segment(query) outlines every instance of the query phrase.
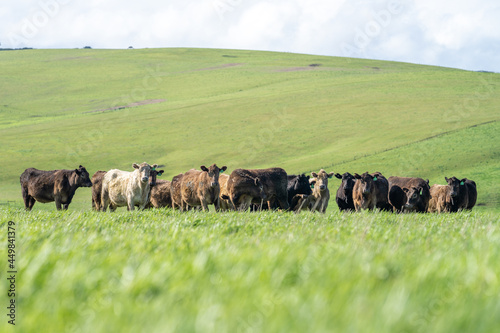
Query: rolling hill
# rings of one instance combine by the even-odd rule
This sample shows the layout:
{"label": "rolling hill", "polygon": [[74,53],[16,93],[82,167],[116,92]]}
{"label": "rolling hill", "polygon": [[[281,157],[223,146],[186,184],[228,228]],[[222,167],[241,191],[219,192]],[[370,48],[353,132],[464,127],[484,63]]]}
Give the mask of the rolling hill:
{"label": "rolling hill", "polygon": [[[500,74],[474,72],[404,63],[296,54],[234,50],[169,48],[158,49],[97,50],[93,49],[0,51],[2,67],[0,114],[1,203],[17,207],[22,205],[18,176],[28,167],[43,169],[75,168],[81,163],[91,172],[115,168],[129,170],[132,163],[145,161],[165,165],[165,178],[204,164],[228,165],[228,169],[281,166],[291,173],[317,171],[322,168],[341,173],[346,172],[380,171],[386,175],[417,176],[430,179],[431,183],[444,183],[444,176],[468,177],[478,183],[478,209],[500,209],[500,196],[495,186],[500,180]],[[79,189],[69,209],[90,209],[90,193],[87,189]],[[54,210],[54,205],[36,204],[34,209]],[[335,190],[339,182],[333,179],[330,186]]]}

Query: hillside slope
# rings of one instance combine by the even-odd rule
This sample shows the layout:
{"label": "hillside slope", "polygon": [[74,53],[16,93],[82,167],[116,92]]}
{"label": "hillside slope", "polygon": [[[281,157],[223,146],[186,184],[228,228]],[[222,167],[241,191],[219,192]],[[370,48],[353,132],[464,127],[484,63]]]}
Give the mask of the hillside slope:
{"label": "hillside slope", "polygon": [[[379,170],[388,175],[417,175],[443,184],[445,176],[467,177],[479,181],[479,203],[495,209],[500,207],[500,199],[492,184],[500,182],[499,92],[500,75],[402,63],[270,52],[194,49],[140,49],[136,50],[33,50],[0,52],[2,68],[0,115],[0,153],[2,157],[0,202],[13,201],[13,205],[21,205],[18,177],[27,166],[45,169],[74,168],[83,163],[91,173],[112,168],[130,169],[131,163],[144,161],[165,164],[166,178],[193,167],[214,163],[228,166],[229,170],[239,167],[251,168],[280,166],[291,172],[313,171],[325,166],[339,172],[350,171],[361,172]],[[74,208],[90,208],[90,190],[82,189],[76,193]],[[36,204],[37,209],[54,209],[53,205]]]}

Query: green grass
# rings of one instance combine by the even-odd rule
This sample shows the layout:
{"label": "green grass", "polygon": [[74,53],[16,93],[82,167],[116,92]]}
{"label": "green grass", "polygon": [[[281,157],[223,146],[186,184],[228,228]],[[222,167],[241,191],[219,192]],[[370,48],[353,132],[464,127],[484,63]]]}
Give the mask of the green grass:
{"label": "green grass", "polygon": [[[192,212],[182,214],[166,210],[107,213],[83,212],[24,212],[18,209],[2,210],[2,229],[6,230],[6,218],[17,222],[18,322],[16,329],[25,332],[196,332],[324,332],[493,332],[498,328],[500,280],[500,233],[497,214],[481,212],[435,215],[375,213],[343,214],[333,211],[327,214],[231,213],[223,214]],[[3,281],[0,292],[5,295],[7,282]],[[0,247],[6,249],[6,239],[2,237]]]}
{"label": "green grass", "polygon": [[[0,115],[0,154],[2,158],[0,202],[9,202],[12,207],[22,206],[18,176],[29,166],[44,169],[75,168],[81,163],[91,172],[116,168],[128,170],[133,162],[165,163],[165,179],[203,164],[227,165],[229,169],[280,166],[290,172],[317,171],[324,166],[339,172],[383,171],[386,175],[417,176],[442,184],[445,176],[467,177],[478,181],[480,209],[500,209],[500,199],[492,184],[500,182],[500,140],[498,128],[500,96],[500,75],[404,63],[255,51],[191,49],[140,49],[134,50],[32,50],[0,52],[2,68]],[[90,190],[78,190],[72,209],[90,209]],[[166,99],[164,102],[116,110],[98,111],[152,99]],[[38,203],[34,209],[53,209],[43,207]]]}

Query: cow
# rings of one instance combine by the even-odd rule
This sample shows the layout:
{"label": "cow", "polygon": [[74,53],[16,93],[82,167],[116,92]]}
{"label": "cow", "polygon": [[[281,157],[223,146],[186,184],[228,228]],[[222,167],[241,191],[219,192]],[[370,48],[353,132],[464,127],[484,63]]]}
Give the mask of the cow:
{"label": "cow", "polygon": [[353,200],[356,212],[364,209],[373,210],[377,208],[383,210],[390,210],[390,206],[388,201],[389,185],[387,180],[379,171],[372,174],[366,172],[361,175],[355,173],[354,177],[356,181],[353,188]]}
{"label": "cow", "polygon": [[[276,207],[285,210],[289,209],[287,186],[287,174],[285,170],[281,168],[269,168],[267,169],[237,169],[232,172],[228,181],[228,190],[233,208],[245,206],[245,209],[250,206],[245,204],[249,197],[251,198],[248,204],[253,203],[262,206],[263,200],[267,200],[268,208]],[[259,182],[261,184],[265,195],[261,194]],[[239,198],[244,195],[244,199]]]}
{"label": "cow", "polygon": [[225,174],[220,174],[219,176],[220,192],[219,196],[220,204],[220,210],[223,211],[227,211],[231,209],[231,203],[229,199],[229,193],[227,190],[227,184],[229,177],[229,175]]}
{"label": "cow", "polygon": [[291,206],[290,204],[290,209],[296,213],[298,213],[303,209],[310,209],[314,198],[312,195],[300,194],[296,194],[292,199]]}
{"label": "cow", "polygon": [[314,211],[318,211],[322,213],[325,213],[329,203],[330,195],[328,187],[328,179],[333,177],[334,172],[327,173],[323,168],[318,173],[312,172],[310,176],[314,177],[310,179],[310,183],[313,187],[312,192],[308,199],[308,202],[304,203],[303,206],[307,206],[310,210]]}
{"label": "cow", "polygon": [[219,168],[215,163],[208,168],[202,164],[201,171],[199,170],[192,169],[185,173],[182,178],[181,187],[181,211],[185,208],[202,206],[203,211],[208,211],[208,204],[214,204],[216,211],[218,211],[220,203],[219,198],[220,189],[219,180],[219,173],[224,171],[228,168],[225,166]]}
{"label": "cow", "polygon": [[476,183],[472,180],[465,178],[465,183],[468,193],[468,204],[466,210],[470,210],[475,206],[477,199],[477,190]]}
{"label": "cow", "polygon": [[342,175],[335,173],[335,177],[342,180],[342,181],[336,193],[336,202],[338,206],[340,211],[354,211],[355,209],[353,199],[353,190],[356,179],[352,174],[347,172]]}
{"label": "cow", "polygon": [[175,209],[181,209],[182,203],[181,190],[181,186],[182,178],[184,174],[182,173],[173,177],[172,181],[171,182],[171,190],[170,188],[171,194],[172,208]]}
{"label": "cow", "polygon": [[288,202],[291,207],[292,203],[292,200],[295,195],[300,194],[310,195],[312,192],[311,187],[309,183],[310,176],[306,176],[304,173],[300,175],[287,175],[287,183]]}
{"label": "cow", "polygon": [[[230,201],[232,210],[246,210],[252,207],[252,202],[256,202],[261,204],[268,199],[265,185],[257,175],[258,174],[262,176],[261,170],[235,169],[229,176],[226,187],[227,195],[223,195],[222,198]],[[286,183],[284,183],[285,187],[280,191],[285,192],[281,194],[283,199],[286,192]]]}
{"label": "cow", "polygon": [[100,170],[95,172],[91,179],[92,185],[92,209],[98,211],[102,210],[101,209],[101,199],[102,185],[102,181],[106,172],[107,171],[105,171]]}
{"label": "cow", "polygon": [[430,193],[431,197],[429,201],[428,212],[439,212],[437,213],[446,212],[450,212],[453,201],[451,194],[451,187],[448,185],[442,185],[436,184],[430,187]]}
{"label": "cow", "polygon": [[78,169],[70,170],[57,170],[47,171],[30,168],[26,169],[20,176],[20,182],[22,190],[22,194],[26,210],[31,211],[36,201],[43,203],[55,202],[57,210],[67,210],[78,187],[91,187],[92,185],[89,174],[81,164]]}
{"label": "cow", "polygon": [[[102,206],[101,205],[102,201],[101,197],[102,191],[102,181],[107,171],[98,170],[92,177],[92,209],[97,211],[101,211]],[[161,176],[165,170],[156,170],[155,168],[151,168],[150,175],[150,190],[153,189],[157,182],[157,176]],[[151,208],[150,203],[145,207]]]}
{"label": "cow", "polygon": [[172,182],[167,180],[157,180],[155,186],[151,188],[150,200],[146,208],[150,208],[154,207],[155,208],[172,207],[171,186]]}
{"label": "cow", "polygon": [[[389,200],[394,210],[401,212],[427,212],[430,198],[431,197],[430,192],[429,181],[421,178],[413,177],[402,177],[392,176],[388,178],[389,184]],[[393,189],[393,185],[399,187],[401,190],[397,188]]]}
{"label": "cow", "polygon": [[469,203],[468,188],[465,183],[467,180],[466,178],[460,179],[453,177],[449,178],[445,177],[446,182],[451,188],[451,197],[453,198],[453,202],[451,206],[451,212],[456,212],[462,210],[467,209]]}
{"label": "cow", "polygon": [[156,168],[157,164],[150,165],[144,162],[139,165],[135,163],[131,165],[135,170],[131,172],[114,169],[108,171],[105,175],[102,183],[101,202],[101,210],[105,212],[109,205],[111,211],[114,211],[117,207],[126,206],[129,211],[134,210],[137,205],[142,211],[149,202],[150,188],[150,174],[151,170]]}

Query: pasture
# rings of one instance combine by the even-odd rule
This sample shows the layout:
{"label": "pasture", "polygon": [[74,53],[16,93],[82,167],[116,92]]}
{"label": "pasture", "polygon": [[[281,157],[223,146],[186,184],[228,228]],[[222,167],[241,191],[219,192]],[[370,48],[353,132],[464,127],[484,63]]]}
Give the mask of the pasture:
{"label": "pasture", "polygon": [[[497,214],[476,211],[453,214],[399,214],[369,212],[341,214],[333,209],[325,214],[247,213],[232,212],[220,214],[196,212],[181,213],[165,209],[148,211],[104,213],[85,211],[49,212],[41,211],[28,213],[15,209],[0,211],[18,224],[19,269],[18,330],[25,332],[218,332],[320,332],[324,331],[387,332],[494,332],[498,328],[500,279],[500,232]],[[0,293],[6,294],[4,281]]]}
{"label": "pasture", "polygon": [[[0,223],[5,231],[9,220],[16,222],[18,331],[27,332],[140,332],[303,332],[307,331],[416,332],[492,332],[498,328],[500,280],[500,194],[496,185],[500,182],[500,75],[394,62],[254,51],[190,49],[76,50],[29,50],[0,52],[2,67],[0,115],[0,185]],[[387,177],[392,175],[419,177],[444,185],[444,176],[468,177],[478,184],[478,202],[472,211],[453,214],[395,214],[383,212],[339,213],[334,195],[340,181],[333,177],[328,184],[332,195],[326,214],[271,212],[198,212],[182,213],[168,209],[127,212],[122,208],[113,213],[91,212],[91,189],[79,188],[68,211],[55,211],[55,203],[36,203],[32,212],[24,212],[18,176],[29,166],[45,170],[77,168],[82,163],[90,173],[113,168],[132,171],[131,163],[165,164],[162,179],[170,179],[178,173],[214,163],[228,166],[227,174],[237,168],[282,167],[290,173],[331,172],[381,172]],[[0,288],[4,296],[9,288],[5,279]],[[0,248],[7,249],[6,230]]]}

